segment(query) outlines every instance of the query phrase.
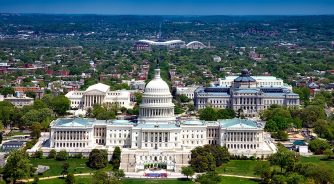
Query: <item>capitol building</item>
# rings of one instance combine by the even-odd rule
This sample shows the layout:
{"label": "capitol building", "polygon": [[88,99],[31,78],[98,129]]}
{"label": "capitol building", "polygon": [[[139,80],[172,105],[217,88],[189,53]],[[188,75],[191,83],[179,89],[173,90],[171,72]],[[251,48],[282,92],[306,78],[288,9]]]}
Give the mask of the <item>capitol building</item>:
{"label": "capitol building", "polygon": [[249,119],[237,119],[239,118],[213,121],[209,122],[196,119],[191,119],[183,121],[177,121],[174,112],[174,107],[169,87],[166,82],[161,79],[160,74],[160,69],[155,69],[155,74],[154,79],[147,84],[144,92],[139,114],[138,122],[132,122],[125,120],[101,120],[82,118],[61,118],[53,121],[50,125],[50,134],[44,144],[39,145],[37,144],[29,151],[32,152],[41,149],[46,156],[51,149],[55,149],[56,151],[65,150],[71,154],[82,153],[87,157],[92,149],[106,149],[110,159],[115,147],[119,146],[122,151],[120,168],[127,172],[136,172],[144,170],[148,164],[161,164],[165,166],[168,171],[180,172],[182,166],[187,166],[191,156],[191,150],[198,146],[202,146],[208,144],[226,146],[231,154],[238,155],[261,157],[266,157],[276,151],[276,147],[271,141],[268,134],[264,132],[262,123]]}

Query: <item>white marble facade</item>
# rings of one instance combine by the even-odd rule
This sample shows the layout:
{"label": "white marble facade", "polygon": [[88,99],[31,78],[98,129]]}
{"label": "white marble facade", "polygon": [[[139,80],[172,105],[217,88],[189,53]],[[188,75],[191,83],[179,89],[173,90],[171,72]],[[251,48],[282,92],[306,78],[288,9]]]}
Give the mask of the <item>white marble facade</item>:
{"label": "white marble facade", "polygon": [[110,86],[100,83],[88,87],[85,91],[72,91],[68,92],[65,96],[70,100],[70,104],[72,109],[86,109],[91,107],[95,104],[116,104],[120,106],[121,107],[132,108],[131,99],[130,101],[131,96],[130,92],[126,90],[124,90],[110,91]]}
{"label": "white marble facade", "polygon": [[107,149],[111,156],[114,146],[120,146],[122,150],[121,168],[129,172],[133,172],[143,170],[146,164],[155,163],[162,163],[166,165],[168,170],[179,172],[182,166],[187,166],[193,148],[207,144],[226,146],[232,154],[261,157],[270,155],[276,151],[275,147],[264,134],[263,126],[255,121],[247,119],[232,119],[209,122],[197,120],[177,121],[174,115],[174,106],[168,85],[160,78],[160,70],[156,69],[154,79],[146,85],[142,103],[140,106],[140,113],[138,118],[138,122],[134,123],[126,120],[100,120],[80,118],[58,119],[51,123],[50,144],[48,148],[45,148],[46,152],[51,149],[61,150],[64,149],[72,153],[83,152],[87,155],[90,150],[96,148],[103,149]]}
{"label": "white marble facade", "polygon": [[237,112],[240,111],[246,116],[251,117],[257,116],[259,112],[270,107],[272,105],[279,105],[288,107],[299,106],[300,102],[299,95],[292,92],[291,86],[284,84],[282,79],[270,76],[250,76],[249,70],[243,70],[240,76],[233,76],[227,77],[223,80],[219,80],[217,86],[197,88],[194,93],[194,101],[195,109],[198,110],[202,109],[208,106],[215,108],[230,108]]}

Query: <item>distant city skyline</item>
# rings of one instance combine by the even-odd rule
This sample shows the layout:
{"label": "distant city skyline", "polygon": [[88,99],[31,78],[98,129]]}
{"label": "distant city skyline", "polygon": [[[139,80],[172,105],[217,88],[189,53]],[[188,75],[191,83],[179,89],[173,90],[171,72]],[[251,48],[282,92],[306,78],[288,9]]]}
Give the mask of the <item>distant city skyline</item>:
{"label": "distant city skyline", "polygon": [[73,14],[99,14],[122,15],[313,15],[334,14],[334,0],[247,0],[165,0],[82,0],[28,0],[0,0],[0,13],[28,13]]}

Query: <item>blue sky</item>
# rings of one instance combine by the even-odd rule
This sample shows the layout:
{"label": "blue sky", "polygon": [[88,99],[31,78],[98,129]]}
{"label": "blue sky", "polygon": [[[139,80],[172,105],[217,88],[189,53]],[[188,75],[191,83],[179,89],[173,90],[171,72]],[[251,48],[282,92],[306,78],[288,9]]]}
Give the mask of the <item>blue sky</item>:
{"label": "blue sky", "polygon": [[0,12],[5,13],[31,13],[82,14],[117,14],[146,15],[309,15],[330,14],[334,14],[334,0],[0,0]]}

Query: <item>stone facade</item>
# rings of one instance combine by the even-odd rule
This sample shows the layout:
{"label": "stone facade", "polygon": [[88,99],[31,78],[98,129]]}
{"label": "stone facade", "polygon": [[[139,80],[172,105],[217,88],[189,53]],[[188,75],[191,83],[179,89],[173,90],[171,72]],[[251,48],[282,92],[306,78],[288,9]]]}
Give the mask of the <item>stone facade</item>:
{"label": "stone facade", "polygon": [[198,146],[202,146],[208,144],[226,146],[232,154],[250,156],[265,157],[275,152],[276,148],[266,136],[263,130],[263,124],[247,119],[238,119],[220,120],[212,122],[208,122],[197,120],[177,121],[174,115],[174,106],[168,85],[160,78],[160,69],[155,69],[155,78],[147,84],[143,96],[138,122],[132,122],[125,120],[100,120],[80,118],[69,118],[57,119],[51,123],[51,130],[48,147],[42,147],[43,152],[47,153],[52,149],[59,151],[64,149],[72,154],[80,152],[87,156],[92,149],[104,149],[108,150],[110,160],[113,151],[116,146],[120,146],[122,151],[120,168],[127,172],[135,172],[143,170],[149,164],[161,164],[165,165],[167,170],[171,171],[180,172],[182,166],[187,166],[191,156],[191,150]]}
{"label": "stone facade", "polygon": [[70,100],[70,104],[72,109],[86,109],[91,107],[95,104],[115,104],[121,107],[132,108],[131,99],[131,95],[129,91],[125,90],[110,91],[110,87],[107,85],[100,83],[88,87],[88,89],[84,91],[71,91],[66,94],[66,97]]}
{"label": "stone facade", "polygon": [[282,80],[271,77],[267,78],[258,76],[253,78],[247,70],[243,70],[241,75],[238,77],[234,77],[232,82],[230,77],[227,80],[219,81],[219,86],[209,87],[203,87],[199,88],[195,91],[195,95],[194,102],[196,110],[199,110],[209,106],[216,108],[230,108],[236,111],[240,111],[246,116],[252,117],[257,116],[259,112],[275,104],[289,107],[294,106],[299,106],[300,102],[298,94],[292,92],[290,87],[285,85]]}

